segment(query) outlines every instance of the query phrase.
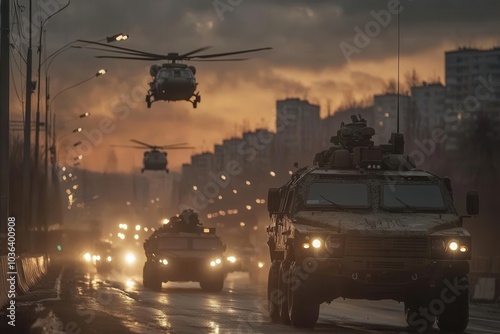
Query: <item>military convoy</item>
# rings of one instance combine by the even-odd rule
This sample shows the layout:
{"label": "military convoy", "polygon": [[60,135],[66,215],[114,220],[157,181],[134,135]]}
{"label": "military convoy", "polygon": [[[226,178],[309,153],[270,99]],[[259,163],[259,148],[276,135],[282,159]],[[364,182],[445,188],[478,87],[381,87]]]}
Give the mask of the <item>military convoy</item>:
{"label": "military convoy", "polygon": [[203,227],[198,220],[198,216],[193,210],[185,210],[179,215],[173,217],[165,224],[151,235],[144,243],[145,252],[147,259],[143,269],[143,287],[159,291],[163,282],[173,281],[182,282],[192,281],[199,282],[202,289],[206,291],[217,292],[222,290],[226,273],[223,262],[223,253],[225,249],[225,245],[215,233],[215,228]]}
{"label": "military convoy", "polygon": [[[468,284],[469,260],[471,256],[471,236],[462,226],[463,219],[469,216],[459,216],[454,206],[450,180],[425,171],[417,170],[411,160],[403,157],[404,141],[403,135],[393,133],[388,145],[373,145],[372,136],[376,133],[361,117],[351,116],[352,123],[342,125],[336,136],[330,139],[336,145],[315,155],[313,167],[299,168],[282,187],[269,189],[268,206],[271,222],[268,228],[271,263],[268,280],[269,315],[273,321],[290,322],[297,327],[313,328],[318,319],[320,304],[342,298],[377,300],[392,299],[403,303],[406,320],[410,327],[425,330],[436,322],[442,332],[462,332],[467,327],[469,314]],[[469,215],[478,214],[478,194],[470,191],[467,195],[467,211]]]}

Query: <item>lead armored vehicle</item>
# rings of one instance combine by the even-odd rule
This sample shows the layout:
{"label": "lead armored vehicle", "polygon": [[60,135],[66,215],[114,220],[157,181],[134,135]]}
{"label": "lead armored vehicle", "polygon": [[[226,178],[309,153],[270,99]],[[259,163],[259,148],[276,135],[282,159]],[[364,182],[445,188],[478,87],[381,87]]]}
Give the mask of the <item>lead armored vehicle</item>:
{"label": "lead armored vehicle", "polygon": [[192,281],[199,282],[203,290],[215,292],[222,290],[226,274],[222,259],[225,246],[215,232],[215,228],[202,227],[196,213],[191,210],[185,210],[179,215],[172,217],[169,222],[153,233],[144,243],[144,247],[147,259],[143,269],[143,287],[159,291],[163,282],[173,281],[182,282]]}
{"label": "lead armored vehicle", "polygon": [[[454,206],[450,180],[425,171],[417,170],[411,160],[403,157],[404,140],[402,135],[393,133],[388,145],[375,146],[371,139],[375,132],[361,117],[352,116],[352,123],[343,125],[331,142],[336,145],[315,155],[314,167],[298,169],[282,187],[269,189],[268,206],[271,222],[268,228],[271,263],[268,280],[269,315],[273,321],[291,322],[296,327],[314,327],[318,319],[320,304],[339,298],[378,300],[390,299],[402,302],[407,323],[412,328],[421,331],[431,327],[436,322],[442,332],[463,332],[467,326],[469,314],[468,261],[471,256],[471,236],[462,226],[464,216],[459,216]],[[470,191],[467,195],[467,210],[469,215],[478,214],[478,194]]]}

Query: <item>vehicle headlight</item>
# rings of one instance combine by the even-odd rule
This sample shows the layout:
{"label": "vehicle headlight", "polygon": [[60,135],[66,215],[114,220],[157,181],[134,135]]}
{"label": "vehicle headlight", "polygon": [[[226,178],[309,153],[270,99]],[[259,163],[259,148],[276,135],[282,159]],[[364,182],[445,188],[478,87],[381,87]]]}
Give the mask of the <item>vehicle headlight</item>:
{"label": "vehicle headlight", "polygon": [[312,240],[311,244],[314,248],[318,249],[321,248],[322,244],[322,240],[317,238],[316,238]]}
{"label": "vehicle headlight", "polygon": [[447,247],[448,251],[450,251],[454,253],[467,253],[469,249],[468,245],[464,242],[456,241],[457,240],[453,240],[449,242]]}
{"label": "vehicle headlight", "polygon": [[213,267],[215,267],[221,264],[222,262],[223,261],[219,258],[217,258],[215,259],[210,262],[210,266]]}
{"label": "vehicle headlight", "polygon": [[442,237],[431,240],[431,251],[432,257],[437,258],[457,257],[461,258],[466,259],[470,258],[470,239],[464,238],[458,239],[449,239],[445,237]]}
{"label": "vehicle headlight", "polygon": [[98,261],[102,260],[101,259],[101,257],[102,256],[99,255],[95,256],[95,259]]}
{"label": "vehicle headlight", "polygon": [[87,252],[87,254],[86,252],[83,256],[83,258],[86,262],[90,262],[92,259],[92,258],[91,254]]}
{"label": "vehicle headlight", "polygon": [[258,263],[258,267],[261,268],[265,267],[264,266],[264,262],[260,261]]}
{"label": "vehicle headlight", "polygon": [[235,263],[237,260],[235,256],[230,256],[226,258],[228,259],[227,260],[232,263]]}
{"label": "vehicle headlight", "polygon": [[459,246],[457,242],[456,241],[452,241],[448,243],[448,249],[454,252],[458,250]]}
{"label": "vehicle headlight", "polygon": [[169,263],[167,259],[160,259],[159,262],[164,265],[168,265],[168,263]]}
{"label": "vehicle headlight", "polygon": [[306,249],[313,248],[318,249],[322,247],[323,243],[322,239],[318,238],[313,238],[311,241],[308,235],[305,238],[305,242],[302,243],[302,248]]}
{"label": "vehicle headlight", "polygon": [[107,256],[107,261],[110,262],[112,261],[112,257],[111,256]]}
{"label": "vehicle headlight", "polygon": [[125,255],[125,260],[128,264],[132,264],[135,263],[136,259],[136,256],[134,254],[130,253],[129,253]]}

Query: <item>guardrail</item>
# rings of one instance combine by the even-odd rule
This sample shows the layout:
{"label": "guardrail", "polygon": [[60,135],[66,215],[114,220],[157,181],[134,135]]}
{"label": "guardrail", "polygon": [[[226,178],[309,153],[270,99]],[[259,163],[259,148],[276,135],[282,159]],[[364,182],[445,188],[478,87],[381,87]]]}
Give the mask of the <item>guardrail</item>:
{"label": "guardrail", "polygon": [[[7,256],[0,256],[0,308],[3,308],[9,301],[11,286],[8,279],[15,276],[15,280],[11,280],[10,282],[14,282],[16,296],[27,293],[46,273],[49,265],[49,260],[47,256],[17,257],[15,262],[17,266],[13,269],[9,267]],[[13,270],[18,274],[12,274]]]}
{"label": "guardrail", "polygon": [[494,302],[499,297],[500,289],[500,257],[476,256],[472,258],[470,265],[470,283],[473,288],[472,299],[474,301],[489,302]]}

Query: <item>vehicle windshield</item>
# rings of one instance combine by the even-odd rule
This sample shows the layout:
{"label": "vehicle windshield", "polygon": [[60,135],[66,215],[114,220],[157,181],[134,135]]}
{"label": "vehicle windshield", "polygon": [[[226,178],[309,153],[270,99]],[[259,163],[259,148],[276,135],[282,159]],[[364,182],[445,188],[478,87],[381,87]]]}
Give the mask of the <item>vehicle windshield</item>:
{"label": "vehicle windshield", "polygon": [[207,239],[197,238],[192,240],[192,246],[194,250],[218,250],[220,247],[219,241],[216,239]]}
{"label": "vehicle windshield", "polygon": [[368,195],[368,188],[366,184],[341,183],[325,182],[312,183],[310,186],[306,203],[307,206],[346,207],[354,207],[365,208],[369,206]]}
{"label": "vehicle windshield", "polygon": [[439,186],[434,184],[395,184],[391,185],[383,185],[382,207],[389,209],[398,209],[402,208],[419,209],[441,210],[445,209],[445,203]]}
{"label": "vehicle windshield", "polygon": [[159,240],[159,244],[158,246],[159,250],[184,250],[189,249],[189,246],[188,239],[184,238],[167,238],[165,239],[161,239]]}

